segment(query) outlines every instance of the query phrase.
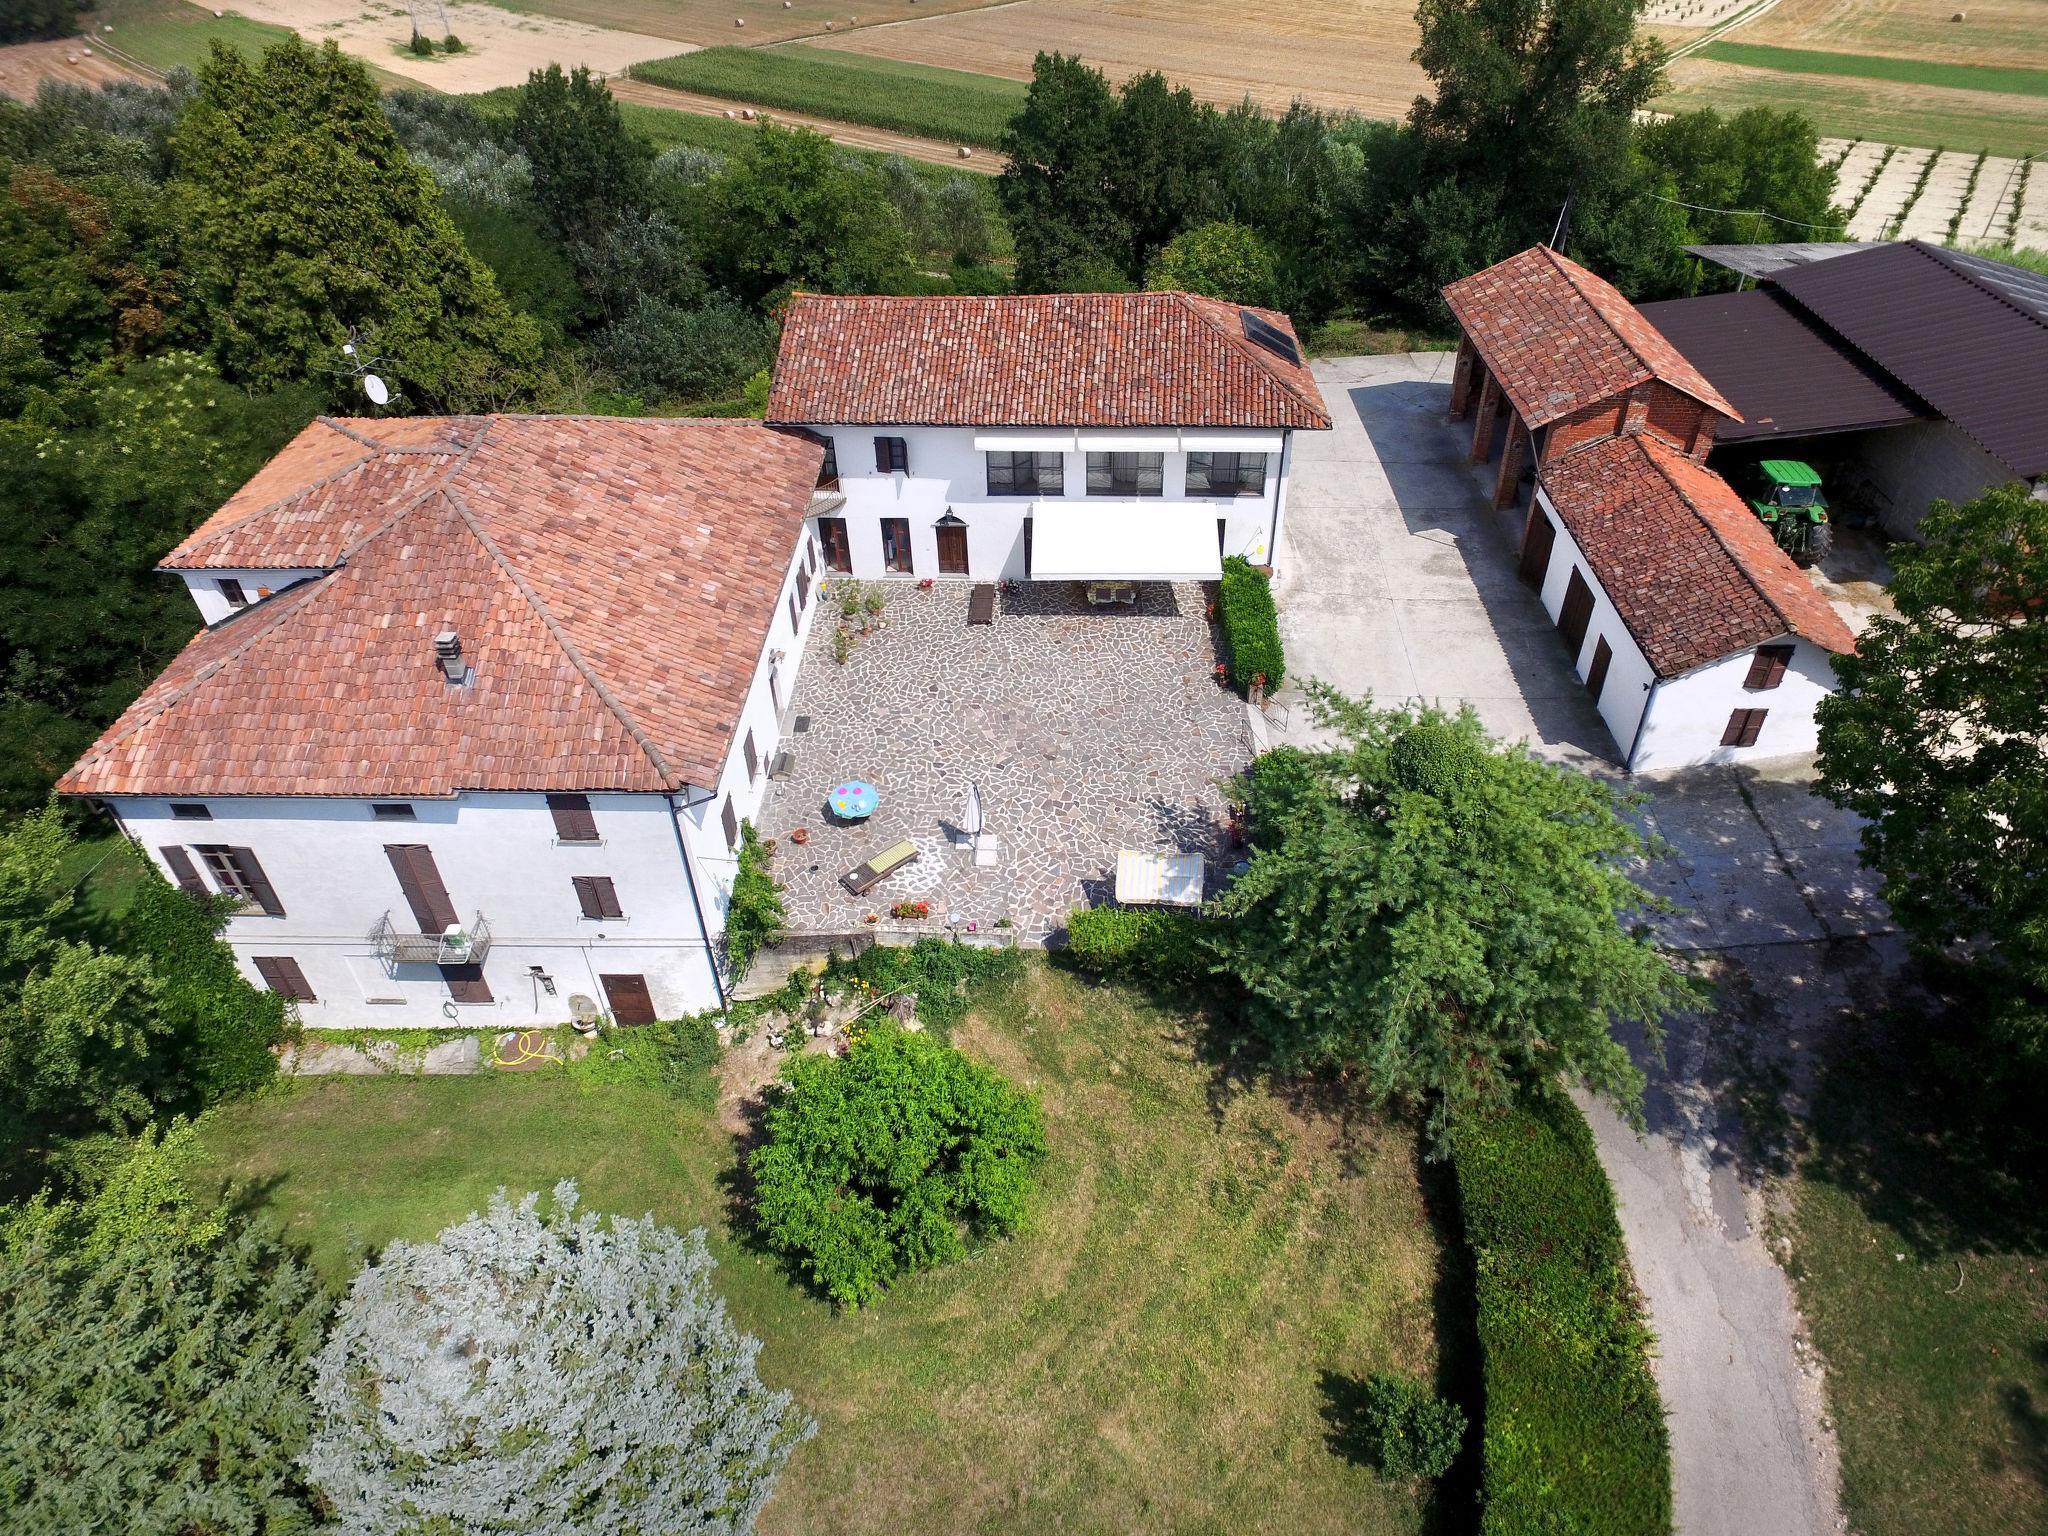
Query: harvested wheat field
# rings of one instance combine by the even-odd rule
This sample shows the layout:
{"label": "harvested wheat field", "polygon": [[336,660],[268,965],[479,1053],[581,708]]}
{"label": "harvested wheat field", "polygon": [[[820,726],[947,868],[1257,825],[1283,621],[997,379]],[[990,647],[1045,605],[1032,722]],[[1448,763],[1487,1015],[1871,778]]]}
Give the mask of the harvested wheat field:
{"label": "harvested wheat field", "polygon": [[1400,117],[1426,86],[1426,78],[1410,58],[1418,40],[1412,0],[1344,0],[1324,6],[1292,0],[1109,0],[1019,0],[1010,4],[862,29],[842,38],[812,38],[811,42],[888,58],[1024,79],[1040,49],[1077,54],[1115,82],[1153,68],[1212,103],[1233,104],[1248,94],[1268,108],[1283,109],[1297,97],[1328,108],[1351,108],[1375,117]]}
{"label": "harvested wheat field", "polygon": [[113,59],[96,47],[88,54],[76,39],[70,39],[0,46],[0,93],[25,101],[32,101],[42,80],[48,79],[96,87],[118,80],[147,80],[143,73]]}
{"label": "harvested wheat field", "polygon": [[509,0],[508,9],[567,20],[594,27],[655,35],[706,46],[716,43],[759,43],[874,25],[906,17],[963,10],[990,4],[990,0],[814,0],[721,0]]}
{"label": "harvested wheat field", "polygon": [[[2048,67],[2048,7],[2039,0],[1783,0],[1730,36],[1743,42],[1966,64]],[[1959,12],[1966,18],[1959,23],[1950,19]]]}

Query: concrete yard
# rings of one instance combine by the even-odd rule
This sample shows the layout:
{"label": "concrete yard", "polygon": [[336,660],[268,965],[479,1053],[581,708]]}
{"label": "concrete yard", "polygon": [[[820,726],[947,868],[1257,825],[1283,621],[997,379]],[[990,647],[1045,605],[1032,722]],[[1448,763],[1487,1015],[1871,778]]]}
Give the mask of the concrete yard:
{"label": "concrete yard", "polygon": [[[1214,642],[1201,585],[1141,584],[1136,610],[1089,608],[1073,584],[1020,584],[1001,596],[993,625],[967,626],[968,583],[874,585],[886,594],[885,628],[857,643],[844,665],[834,660],[836,577],[814,628],[784,733],[796,770],[770,788],[759,831],[778,843],[773,865],[793,932],[806,935],[963,931],[1041,941],[1076,907],[1108,899],[1117,850],[1200,853],[1208,860],[1212,891],[1228,846],[1228,812],[1219,784],[1249,766],[1251,747],[1244,705],[1214,679]],[[903,838],[917,845],[919,859],[859,898],[841,889],[840,875]],[[999,855],[993,867],[976,867],[958,840],[969,782],[978,783]],[[866,823],[840,823],[825,811],[828,790],[849,777],[877,786],[881,806]],[[892,919],[894,903],[923,900],[932,905],[927,919]],[[800,826],[810,840],[800,847],[789,835]]]}

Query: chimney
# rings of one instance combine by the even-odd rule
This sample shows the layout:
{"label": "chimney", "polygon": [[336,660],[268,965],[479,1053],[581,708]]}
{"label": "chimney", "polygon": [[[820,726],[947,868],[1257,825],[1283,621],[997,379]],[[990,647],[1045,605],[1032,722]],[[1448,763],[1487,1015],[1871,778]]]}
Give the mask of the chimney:
{"label": "chimney", "polygon": [[445,630],[435,635],[433,645],[436,662],[448,682],[460,685],[465,681],[467,666],[463,659],[461,645],[458,635],[452,630]]}

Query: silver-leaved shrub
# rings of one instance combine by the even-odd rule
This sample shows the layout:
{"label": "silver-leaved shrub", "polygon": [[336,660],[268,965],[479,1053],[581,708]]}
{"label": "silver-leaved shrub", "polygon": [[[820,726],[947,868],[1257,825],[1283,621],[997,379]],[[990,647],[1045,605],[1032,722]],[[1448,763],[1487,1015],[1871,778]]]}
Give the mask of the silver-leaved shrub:
{"label": "silver-leaved shrub", "polygon": [[565,1180],[545,1209],[532,1192],[513,1205],[503,1194],[431,1243],[396,1242],[357,1275],[315,1368],[315,1429],[304,1463],[349,1536],[429,1530],[450,1533],[603,1533],[608,1536],[749,1531],[790,1453],[816,1426],[784,1393],[767,1391],[754,1368],[761,1343],[735,1329],[710,1281],[714,1267],[701,1230],[682,1235],[653,1221],[576,1215],[576,1186]]}

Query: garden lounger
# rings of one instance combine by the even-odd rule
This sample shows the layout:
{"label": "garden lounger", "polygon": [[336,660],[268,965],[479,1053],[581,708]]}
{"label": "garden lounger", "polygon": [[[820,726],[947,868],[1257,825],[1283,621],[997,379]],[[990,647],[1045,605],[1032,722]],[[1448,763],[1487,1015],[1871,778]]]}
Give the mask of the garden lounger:
{"label": "garden lounger", "polygon": [[981,584],[974,587],[971,593],[967,619],[969,625],[988,625],[993,623],[997,589],[991,584]]}
{"label": "garden lounger", "polygon": [[840,882],[845,889],[856,896],[864,894],[887,877],[918,858],[918,850],[912,842],[905,840],[893,845],[865,863],[849,871],[841,877]]}
{"label": "garden lounger", "polygon": [[1166,855],[1119,849],[1115,872],[1115,893],[1118,903],[1124,905],[1146,905],[1201,906],[1205,882],[1205,863],[1200,855]]}

